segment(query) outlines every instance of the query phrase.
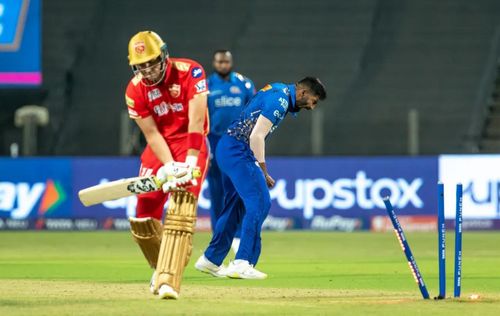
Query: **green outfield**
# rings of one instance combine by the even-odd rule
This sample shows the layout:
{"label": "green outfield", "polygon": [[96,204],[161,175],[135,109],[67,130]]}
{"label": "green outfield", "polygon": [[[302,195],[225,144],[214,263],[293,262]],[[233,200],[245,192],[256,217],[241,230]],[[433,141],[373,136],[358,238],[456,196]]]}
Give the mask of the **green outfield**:
{"label": "green outfield", "polygon": [[[176,301],[160,301],[148,292],[148,283],[151,273],[137,247],[126,232],[1,232],[0,236],[0,315],[158,315],[163,314],[206,315],[275,314],[300,315],[323,314],[358,314],[403,315],[424,314],[477,315],[497,315],[500,307],[500,233],[464,232],[463,298],[459,300],[434,301],[422,300],[394,234],[301,232],[265,233],[263,237],[263,253],[259,268],[269,274],[269,279],[262,281],[216,279],[198,272],[192,266],[209,239],[209,233],[200,233],[196,235],[192,260],[186,271],[180,299]],[[437,295],[437,235],[429,233],[408,233],[408,238],[431,295]],[[453,235],[448,233],[448,295],[452,294],[453,254]],[[470,294],[480,294],[480,300],[468,300]]]}

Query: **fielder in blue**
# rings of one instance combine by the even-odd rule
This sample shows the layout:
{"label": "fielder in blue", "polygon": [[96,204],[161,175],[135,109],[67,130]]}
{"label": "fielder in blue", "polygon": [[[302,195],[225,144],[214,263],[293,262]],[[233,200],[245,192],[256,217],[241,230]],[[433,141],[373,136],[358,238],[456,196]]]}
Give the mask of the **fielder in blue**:
{"label": "fielder in blue", "polygon": [[[231,52],[227,50],[216,50],[213,56],[213,63],[214,73],[207,78],[210,93],[208,96],[208,105],[210,120],[210,132],[208,136],[211,152],[210,163],[207,179],[209,186],[211,205],[210,212],[212,229],[215,230],[216,221],[223,209],[223,203],[224,193],[222,185],[222,176],[217,162],[218,158],[215,150],[220,139],[231,123],[239,117],[243,108],[254,95],[255,91],[254,85],[252,81],[239,73],[232,71],[233,64],[233,60]],[[237,252],[239,245],[240,230],[238,229],[232,244],[235,253]]]}
{"label": "fielder in blue", "polygon": [[[267,85],[256,94],[247,105],[238,119],[231,124],[225,134],[221,137],[216,150],[219,166],[222,173],[224,194],[224,207],[217,221],[212,239],[204,254],[195,262],[195,268],[201,271],[217,277],[225,277],[247,279],[264,279],[268,276],[255,268],[261,252],[261,227],[269,211],[271,204],[269,189],[274,186],[275,181],[268,173],[265,161],[265,138],[277,128],[279,124],[289,112],[296,113],[302,109],[313,110],[317,105],[318,101],[326,99],[326,91],[319,79],[312,77],[307,77],[294,84],[275,83]],[[222,265],[223,261],[229,252],[234,235],[240,222],[242,226],[240,247],[234,259],[227,268]]]}

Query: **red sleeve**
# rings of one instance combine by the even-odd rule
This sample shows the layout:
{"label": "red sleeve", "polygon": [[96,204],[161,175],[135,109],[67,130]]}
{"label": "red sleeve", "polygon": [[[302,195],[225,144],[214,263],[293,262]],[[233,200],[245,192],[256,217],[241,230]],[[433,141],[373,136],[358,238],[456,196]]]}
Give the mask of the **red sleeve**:
{"label": "red sleeve", "polygon": [[133,119],[144,118],[152,115],[147,107],[147,103],[145,99],[139,86],[140,82],[140,77],[139,79],[137,76],[132,79],[127,87],[125,96],[125,100],[128,108],[129,117]]}
{"label": "red sleeve", "polygon": [[189,71],[188,78],[187,89],[188,87],[188,100],[191,100],[195,96],[200,94],[204,94],[208,93],[208,89],[206,81],[206,77],[205,72],[202,66],[197,63],[193,63]]}

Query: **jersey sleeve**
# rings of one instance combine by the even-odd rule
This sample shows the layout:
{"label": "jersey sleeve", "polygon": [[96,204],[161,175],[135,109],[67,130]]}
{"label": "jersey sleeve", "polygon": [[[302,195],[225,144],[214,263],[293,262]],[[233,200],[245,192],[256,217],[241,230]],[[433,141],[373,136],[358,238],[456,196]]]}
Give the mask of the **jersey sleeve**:
{"label": "jersey sleeve", "polygon": [[274,125],[278,125],[284,118],[286,114],[288,107],[288,101],[284,94],[273,94],[264,100],[265,104],[261,113],[265,117],[271,121]]}
{"label": "jersey sleeve", "polygon": [[189,71],[188,78],[189,76],[187,89],[188,93],[187,98],[189,101],[197,95],[206,94],[209,92],[207,84],[206,75],[204,70],[202,66],[196,63],[193,63]]}
{"label": "jersey sleeve", "polygon": [[256,90],[253,81],[248,78],[246,78],[245,83],[245,87],[247,102],[256,94]]}
{"label": "jersey sleeve", "polygon": [[147,103],[144,97],[141,93],[140,89],[138,89],[137,84],[139,83],[134,83],[139,79],[135,76],[131,81],[127,87],[125,95],[125,99],[128,110],[129,117],[133,119],[143,118],[147,117],[151,115],[147,107]]}

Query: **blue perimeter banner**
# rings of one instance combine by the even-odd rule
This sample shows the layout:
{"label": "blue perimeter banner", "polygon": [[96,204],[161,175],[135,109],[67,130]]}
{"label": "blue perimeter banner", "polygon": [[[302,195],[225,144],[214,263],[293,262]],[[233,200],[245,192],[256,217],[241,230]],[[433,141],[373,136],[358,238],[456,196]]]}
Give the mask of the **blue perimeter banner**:
{"label": "blue perimeter banner", "polygon": [[[388,194],[401,215],[433,215],[436,202],[435,186],[438,175],[438,159],[434,157],[422,158],[398,158],[381,157],[375,158],[272,158],[268,160],[269,168],[276,181],[276,185],[271,191],[272,207],[264,228],[279,230],[295,228],[342,230],[369,229],[371,217],[385,215],[382,198]],[[4,219],[0,227],[8,225],[6,220],[25,220],[21,227],[47,228],[47,221],[68,228],[75,228],[75,219],[82,227],[95,228],[117,228],[113,226],[126,226],[126,218],[135,215],[136,198],[132,196],[90,207],[84,207],[78,199],[77,192],[82,189],[97,184],[118,179],[137,176],[140,161],[136,158],[72,158],[0,159],[0,218]],[[210,204],[208,185],[205,181],[199,201],[199,229],[209,229],[208,211]]]}
{"label": "blue perimeter banner", "polygon": [[[494,166],[500,165],[500,155],[448,156],[436,157],[393,157],[289,158],[274,157],[268,159],[269,169],[277,184],[271,191],[272,205],[270,213],[264,224],[264,229],[280,230],[293,229],[334,230],[348,231],[359,230],[386,231],[391,229],[382,200],[385,195],[390,197],[406,230],[436,230],[437,180],[445,183],[446,218],[449,226],[453,225],[454,211],[454,187],[457,182],[464,183],[464,229],[500,229],[500,170]],[[137,176],[140,163],[138,158],[0,158],[0,229],[128,229],[127,217],[135,215],[136,196],[129,197],[85,208],[80,202],[76,193],[83,188],[113,180]],[[210,229],[209,213],[210,201],[208,185],[205,181],[200,198],[197,227],[201,231]]]}

